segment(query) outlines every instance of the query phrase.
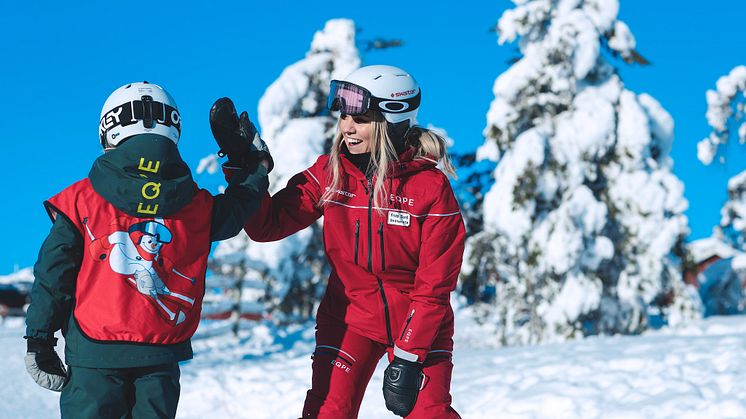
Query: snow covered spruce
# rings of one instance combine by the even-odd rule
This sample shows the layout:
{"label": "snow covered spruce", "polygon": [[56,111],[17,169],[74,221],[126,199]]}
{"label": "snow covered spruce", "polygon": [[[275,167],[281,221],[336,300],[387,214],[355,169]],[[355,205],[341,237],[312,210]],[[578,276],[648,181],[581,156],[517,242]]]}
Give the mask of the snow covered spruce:
{"label": "snow covered spruce", "polygon": [[[287,67],[276,81],[269,86],[260,100],[258,114],[263,136],[274,155],[281,156],[282,163],[270,175],[270,194],[285,186],[291,176],[312,165],[318,156],[329,150],[336,120],[328,112],[326,105],[331,79],[341,78],[360,66],[360,59],[355,43],[355,24],[349,19],[334,19],[328,21],[322,30],[316,32],[305,58]],[[308,319],[319,300],[329,272],[324,256],[320,224],[316,224],[281,241],[270,243],[254,243],[243,233],[235,238],[221,243],[215,250],[211,266],[212,275],[209,281],[221,293],[238,281],[242,307],[241,312],[268,313],[279,321]],[[197,171],[215,173],[218,167],[216,155],[204,158]],[[216,301],[214,311],[225,307],[225,302]],[[206,296],[206,301],[219,299],[215,294]]]}
{"label": "snow covered spruce", "polygon": [[[729,74],[718,79],[716,90],[708,90],[706,94],[708,107],[706,115],[708,123],[713,130],[708,137],[698,143],[698,158],[704,165],[709,165],[718,153],[720,146],[725,145],[733,132],[736,132],[740,143],[746,142],[746,122],[744,122],[744,98],[746,94],[746,66],[741,65],[732,69]],[[746,250],[746,237],[744,233],[746,229],[746,170],[731,178],[728,183],[728,199],[721,210],[721,219],[719,225],[713,230],[713,239],[718,240],[725,244],[741,251]],[[721,155],[719,159],[721,163],[725,162],[725,156]]]}
{"label": "snow covered spruce", "polygon": [[[708,107],[706,115],[708,123],[713,130],[709,135],[698,143],[698,159],[706,165],[710,164],[717,154],[719,146],[727,144],[733,129],[737,132],[738,140],[742,145],[746,140],[746,121],[744,121],[744,98],[746,94],[746,66],[741,65],[732,69],[728,75],[720,77],[716,84],[716,90],[707,90],[706,95]],[[725,157],[721,156],[721,163]]]}
{"label": "snow covered spruce", "polygon": [[635,39],[627,26],[617,18],[619,3],[615,0],[514,0],[516,6],[503,14],[498,23],[499,43],[518,41],[522,57],[494,83],[495,98],[488,113],[484,144],[477,152],[478,159],[497,162],[492,185],[483,202],[483,231],[471,231],[463,271],[464,280],[481,291],[478,299],[486,302],[469,308],[482,322],[495,344],[505,345],[557,340],[597,333],[634,333],[645,329],[651,309],[657,309],[670,325],[700,315],[700,304],[695,292],[681,282],[682,243],[688,231],[682,183],[671,173],[673,163],[669,155],[673,139],[673,119],[653,97],[628,91],[608,58],[618,56],[628,62],[646,62],[635,50]]}
{"label": "snow covered spruce", "polygon": [[[700,293],[705,309],[705,315],[744,313],[746,301],[741,283],[746,271],[746,211],[746,170],[732,177],[728,182],[728,198],[721,210],[721,218],[719,224],[713,228],[711,237],[693,242],[689,246],[692,251],[693,260],[703,268],[697,277]],[[732,69],[729,74],[719,78],[716,84],[716,90],[707,90],[706,97],[708,106],[706,117],[712,131],[707,137],[698,143],[698,159],[707,166],[718,156],[718,162],[723,163],[727,160],[722,146],[726,145],[731,135],[736,134],[740,143],[746,142],[746,125],[744,121],[744,96],[746,92],[746,66],[741,65]]]}

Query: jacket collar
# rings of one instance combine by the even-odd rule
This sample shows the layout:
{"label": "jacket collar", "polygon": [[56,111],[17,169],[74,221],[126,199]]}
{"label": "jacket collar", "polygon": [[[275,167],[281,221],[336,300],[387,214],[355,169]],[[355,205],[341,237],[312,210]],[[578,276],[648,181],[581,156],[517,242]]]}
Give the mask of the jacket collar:
{"label": "jacket collar", "polygon": [[188,166],[182,159],[175,144],[168,138],[154,134],[141,134],[128,139],[113,150],[106,152],[95,161],[89,173],[89,179],[94,190],[106,200],[120,210],[132,216],[143,216],[139,211],[145,199],[151,208],[157,208],[157,213],[153,213],[154,216],[166,216],[174,213],[189,203],[197,189]]}

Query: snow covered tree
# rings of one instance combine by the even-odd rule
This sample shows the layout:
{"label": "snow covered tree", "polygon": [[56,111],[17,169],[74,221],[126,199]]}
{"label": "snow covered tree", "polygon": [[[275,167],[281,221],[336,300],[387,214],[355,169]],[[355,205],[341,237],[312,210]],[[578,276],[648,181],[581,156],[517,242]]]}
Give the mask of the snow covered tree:
{"label": "snow covered tree", "polygon": [[[706,95],[708,107],[706,115],[708,123],[713,130],[709,135],[698,143],[698,159],[706,165],[711,163],[717,154],[719,146],[727,144],[732,131],[736,131],[740,144],[746,143],[746,121],[744,121],[744,100],[746,96],[746,66],[741,65],[733,68],[728,75],[720,77],[716,84],[716,90],[707,90]],[[719,159],[724,162],[724,155]]]}
{"label": "snow covered tree", "polygon": [[[360,59],[355,43],[355,25],[351,20],[335,19],[327,22],[323,30],[316,32],[305,58],[287,67],[276,81],[269,86],[259,102],[258,118],[263,137],[275,158],[276,165],[270,176],[270,193],[274,193],[285,186],[290,178],[313,164],[318,156],[329,150],[336,120],[327,112],[326,105],[331,80],[345,76],[360,66]],[[245,267],[239,274],[243,276],[243,286],[253,288],[255,292],[242,293],[245,304],[256,304],[257,300],[263,304],[264,311],[280,322],[309,318],[315,305],[319,300],[328,272],[323,249],[320,222],[281,241],[270,243],[254,243],[243,233],[233,239],[221,243],[213,253],[212,272],[216,278],[235,275],[237,266]],[[216,171],[216,155],[204,159],[198,171]],[[264,288],[257,294],[257,288]]]}
{"label": "snow covered tree", "polygon": [[746,250],[746,170],[728,180],[728,199],[721,210],[721,217],[720,224],[713,230],[713,237],[726,243],[730,246],[745,252]]}
{"label": "snow covered tree", "polygon": [[495,330],[497,342],[506,345],[558,340],[598,333],[636,333],[645,328],[649,308],[658,304],[670,323],[699,315],[699,299],[683,284],[680,267],[684,240],[688,232],[682,183],[671,173],[673,163],[669,155],[673,139],[673,120],[654,98],[627,90],[611,61],[616,55],[631,63],[644,61],[635,51],[635,39],[626,24],[618,19],[618,0],[513,0],[515,7],[504,12],[498,23],[499,44],[518,40],[522,57],[494,82],[495,98],[488,113],[484,145],[477,151],[481,158],[498,162],[492,185],[483,202],[483,229],[469,238],[462,277],[493,286],[495,297],[489,305],[473,308]]}
{"label": "snow covered tree", "polygon": [[[744,118],[744,110],[746,95],[746,66],[741,65],[732,69],[728,75],[720,77],[716,84],[716,90],[707,90],[706,95],[708,107],[706,115],[708,123],[712,130],[710,134],[698,143],[698,158],[703,164],[708,165],[720,154],[719,161],[725,163],[725,156],[720,148],[726,144],[734,131],[738,137],[739,143],[743,144],[746,140],[746,122]],[[728,200],[721,210],[721,217],[720,224],[714,230],[713,238],[720,240],[741,251],[746,251],[746,183],[746,170],[730,179],[728,183]]]}
{"label": "snow covered tree", "polygon": [[[492,175],[497,162],[487,159],[480,159],[476,152],[460,154],[452,153],[451,158],[457,173],[457,178],[451,181],[452,186],[457,199],[466,225],[467,238],[483,230],[483,216],[482,209],[484,197],[494,182]],[[467,298],[468,305],[478,301],[489,300],[494,297],[494,280],[484,276],[480,277],[473,275],[462,275],[459,285],[458,292]],[[484,269],[473,270],[474,273],[484,273]]]}

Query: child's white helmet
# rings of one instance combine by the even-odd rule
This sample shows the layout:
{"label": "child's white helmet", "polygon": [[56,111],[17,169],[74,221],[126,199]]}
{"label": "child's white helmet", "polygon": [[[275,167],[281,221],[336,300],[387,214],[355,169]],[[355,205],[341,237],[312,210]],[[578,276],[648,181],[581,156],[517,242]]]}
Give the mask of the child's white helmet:
{"label": "child's white helmet", "polygon": [[328,104],[329,110],[338,111],[350,115],[358,115],[366,113],[370,109],[375,109],[381,112],[387,121],[393,124],[406,121],[412,126],[416,124],[416,117],[421,97],[420,87],[414,78],[407,72],[399,68],[386,65],[372,65],[359,68],[341,80],[332,80]]}
{"label": "child's white helmet", "polygon": [[117,89],[109,96],[105,102],[100,115],[99,135],[101,143],[104,148],[115,147],[124,140],[137,134],[150,133],[158,134],[171,139],[175,144],[179,140],[181,128],[181,121],[176,103],[170,94],[164,89],[157,85],[146,81],[127,84]]}

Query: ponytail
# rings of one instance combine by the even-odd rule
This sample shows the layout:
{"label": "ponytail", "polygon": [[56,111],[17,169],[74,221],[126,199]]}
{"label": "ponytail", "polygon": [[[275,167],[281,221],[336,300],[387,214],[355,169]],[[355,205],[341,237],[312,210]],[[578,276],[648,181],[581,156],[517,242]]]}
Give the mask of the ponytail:
{"label": "ponytail", "polygon": [[455,169],[451,162],[447,152],[447,145],[445,140],[442,135],[433,130],[417,126],[410,128],[407,134],[407,144],[415,148],[416,152],[414,158],[417,159],[435,159],[438,163],[441,170],[448,175],[455,179],[457,178]]}

